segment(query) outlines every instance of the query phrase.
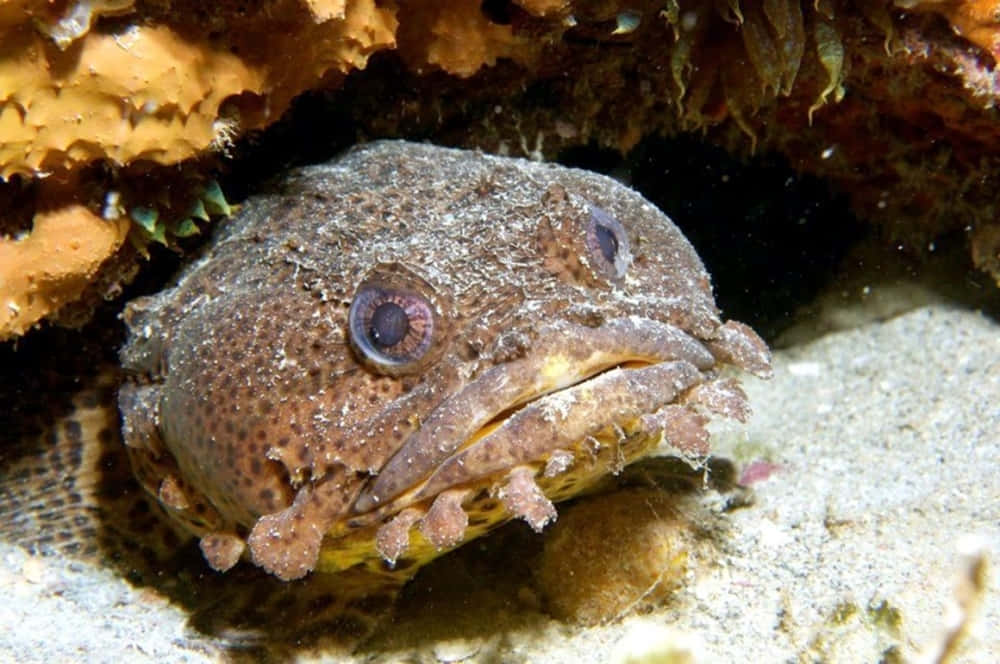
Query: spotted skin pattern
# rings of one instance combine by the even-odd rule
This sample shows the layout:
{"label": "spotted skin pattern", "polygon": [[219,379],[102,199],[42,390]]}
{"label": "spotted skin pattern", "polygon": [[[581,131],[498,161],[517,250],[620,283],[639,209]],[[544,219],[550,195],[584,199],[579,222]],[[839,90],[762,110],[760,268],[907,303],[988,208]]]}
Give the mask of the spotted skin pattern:
{"label": "spotted skin pattern", "polygon": [[[657,446],[668,431],[674,448],[695,456],[707,453],[700,409],[742,412],[743,395],[737,386],[700,392],[714,397],[682,407],[693,388],[715,381],[715,365],[726,361],[760,374],[770,370],[766,346],[746,326],[719,321],[706,272],[692,249],[668,219],[635,193],[604,177],[559,167],[409,143],[381,142],[358,148],[333,163],[300,170],[278,189],[253,200],[170,290],[132,303],[124,314],[132,335],[120,357],[131,377],[120,392],[124,436],[141,482],[177,521],[197,536],[210,566],[226,571],[244,557],[284,580],[357,566],[399,575],[515,516],[540,529],[556,516],[551,502],[567,498]],[[544,472],[558,454],[568,459],[559,472]]]}
{"label": "spotted skin pattern", "polygon": [[[554,503],[580,495],[643,456],[667,451],[697,463],[710,452],[704,426],[712,413],[744,419],[746,399],[735,380],[718,375],[724,364],[765,376],[771,370],[767,346],[745,325],[719,320],[707,274],[695,252],[668,218],[631,190],[604,176],[555,166],[403,142],[376,142],[353,150],[331,163],[300,169],[246,202],[237,216],[221,225],[209,246],[162,293],[130,302],[123,315],[129,333],[117,366],[98,374],[93,413],[79,402],[67,417],[58,452],[76,458],[130,459],[113,465],[128,496],[87,523],[142,523],[143,535],[121,537],[111,550],[164,533],[149,549],[145,569],[157,569],[189,536],[195,538],[224,599],[192,599],[195,624],[214,633],[268,628],[268,610],[305,606],[304,630],[362,635],[420,565],[517,517],[538,531],[558,516]],[[0,504],[7,514],[23,509],[25,497],[41,495],[39,482],[30,481]],[[107,481],[86,473],[92,493],[79,501],[90,504]],[[120,438],[109,395],[119,377]],[[68,525],[69,539],[79,543],[94,534]],[[370,313],[389,300],[407,315],[405,326],[394,308]],[[391,313],[393,329],[374,329]],[[155,528],[137,511],[166,523]],[[45,465],[42,451],[27,464]]]}

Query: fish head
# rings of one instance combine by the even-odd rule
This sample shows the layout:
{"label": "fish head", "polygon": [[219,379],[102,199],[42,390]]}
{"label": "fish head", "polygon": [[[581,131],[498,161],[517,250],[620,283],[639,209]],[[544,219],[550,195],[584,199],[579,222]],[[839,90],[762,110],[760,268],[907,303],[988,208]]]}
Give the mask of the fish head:
{"label": "fish head", "polygon": [[743,395],[733,383],[716,380],[718,366],[729,363],[763,375],[770,369],[767,348],[746,326],[720,320],[708,275],[693,248],[667,217],[635,192],[607,177],[563,167],[410,143],[376,142],[332,162],[299,170],[245,205],[170,290],[132,303],[125,314],[132,335],[121,356],[133,377],[119,393],[125,437],[142,484],[197,536],[211,565],[225,570],[243,554],[283,579],[364,562],[384,566],[406,556],[422,562],[516,515],[539,528],[555,517],[552,501],[569,497],[666,441],[695,458],[708,452],[701,409],[742,416]]}

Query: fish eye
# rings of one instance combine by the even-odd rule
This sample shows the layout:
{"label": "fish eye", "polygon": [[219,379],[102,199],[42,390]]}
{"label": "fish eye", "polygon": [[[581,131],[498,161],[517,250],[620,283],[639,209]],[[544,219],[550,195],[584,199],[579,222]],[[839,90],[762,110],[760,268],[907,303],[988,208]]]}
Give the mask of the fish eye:
{"label": "fish eye", "polygon": [[606,261],[613,264],[618,251],[618,242],[613,231],[606,226],[597,223],[595,230],[600,250]]}
{"label": "fish eye", "polygon": [[375,285],[362,285],[356,293],[350,307],[348,321],[350,343],[359,357],[380,372],[389,375],[403,374],[418,366],[432,345],[435,329],[435,318],[432,304],[420,294],[400,289],[380,287]]}
{"label": "fish eye", "polygon": [[589,216],[586,233],[586,242],[587,248],[600,272],[616,279],[621,279],[627,271],[631,257],[627,235],[621,223],[610,214],[597,206],[589,205]]}

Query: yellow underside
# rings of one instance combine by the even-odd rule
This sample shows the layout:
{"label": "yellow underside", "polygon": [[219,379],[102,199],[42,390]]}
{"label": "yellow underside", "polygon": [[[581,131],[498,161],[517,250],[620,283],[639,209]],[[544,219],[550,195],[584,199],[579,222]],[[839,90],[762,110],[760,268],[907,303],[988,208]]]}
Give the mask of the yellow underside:
{"label": "yellow underside", "polygon": [[[554,477],[542,476],[547,459],[541,459],[531,465],[536,469],[536,482],[546,496],[555,503],[586,493],[601,479],[646,455],[661,443],[661,434],[652,435],[639,431],[637,420],[622,425],[627,437],[621,444],[610,428],[592,437],[601,444],[595,454],[593,440],[578,441],[573,450],[575,460],[566,471]],[[450,549],[440,550],[424,538],[416,525],[410,529],[409,547],[400,560],[407,562],[402,570],[392,571],[375,549],[375,534],[378,528],[399,512],[394,510],[390,515],[362,528],[351,530],[342,521],[332,528],[321,551],[317,569],[326,572],[335,572],[359,565],[384,574],[409,576],[426,563]],[[465,486],[472,490],[463,506],[469,518],[469,525],[457,546],[480,536],[512,518],[502,502],[494,496],[505,481],[505,475],[494,475]],[[419,509],[428,509],[433,499],[414,505]],[[490,432],[485,429],[476,438],[480,438]]]}

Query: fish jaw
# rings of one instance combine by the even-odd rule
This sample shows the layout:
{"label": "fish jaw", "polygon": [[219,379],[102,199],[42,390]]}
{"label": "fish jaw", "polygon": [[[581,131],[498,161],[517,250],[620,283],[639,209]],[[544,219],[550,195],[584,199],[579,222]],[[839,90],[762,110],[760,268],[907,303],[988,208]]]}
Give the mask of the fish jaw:
{"label": "fish jaw", "polygon": [[[639,317],[613,319],[597,327],[561,322],[541,331],[539,338],[546,341],[529,356],[491,369],[440,405],[404,443],[354,503],[354,513],[363,513],[379,507],[420,482],[441,466],[448,457],[482,435],[483,428],[489,426],[504,414],[549,394],[557,394],[612,368],[630,363],[655,364],[678,360],[687,364],[695,372],[709,370],[716,361],[711,351],[695,337],[670,324]],[[612,391],[629,388],[602,384],[594,394],[595,400],[608,396]],[[583,423],[593,421],[594,413],[579,414]],[[513,450],[522,445],[511,438],[508,443]],[[526,430],[523,440],[530,441],[535,437]],[[635,388],[642,385],[643,379],[635,379]]]}

